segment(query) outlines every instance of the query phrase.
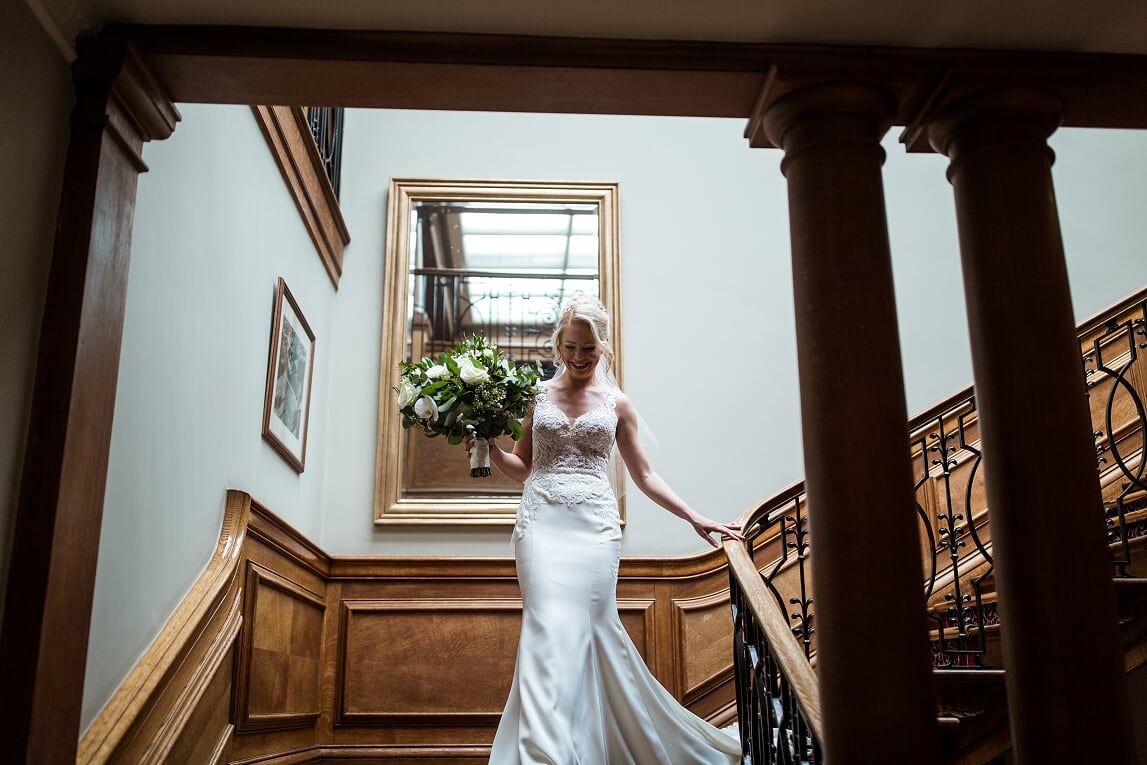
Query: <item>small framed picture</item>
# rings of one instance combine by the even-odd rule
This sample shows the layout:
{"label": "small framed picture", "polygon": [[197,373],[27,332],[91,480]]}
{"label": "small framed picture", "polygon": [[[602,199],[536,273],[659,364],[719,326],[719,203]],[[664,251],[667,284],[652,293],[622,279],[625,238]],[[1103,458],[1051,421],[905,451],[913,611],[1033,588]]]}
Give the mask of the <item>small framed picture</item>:
{"label": "small framed picture", "polygon": [[274,305],[270,356],[267,376],[263,422],[263,436],[299,474],[304,471],[315,346],[315,336],[282,277],[277,283]]}

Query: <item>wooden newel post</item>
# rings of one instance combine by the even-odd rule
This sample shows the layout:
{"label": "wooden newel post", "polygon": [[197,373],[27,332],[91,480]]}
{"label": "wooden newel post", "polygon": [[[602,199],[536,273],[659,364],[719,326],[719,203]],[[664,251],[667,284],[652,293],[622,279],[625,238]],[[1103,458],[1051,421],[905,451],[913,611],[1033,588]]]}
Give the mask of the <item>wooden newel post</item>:
{"label": "wooden newel post", "polygon": [[880,142],[895,110],[891,97],[878,89],[859,85],[826,85],[799,90],[766,107],[760,124],[766,140],[754,137],[754,145],[777,145],[786,153],[781,167],[788,185],[802,421],[811,540],[819,674],[823,704],[825,759],[832,765],[875,761],[925,763],[939,761],[936,708],[927,637],[922,567],[908,445],[907,418],[881,171],[884,155]]}
{"label": "wooden newel post", "polygon": [[948,173],[955,195],[996,574],[1013,747],[1018,763],[1086,762],[1131,763],[1135,755],[1118,635],[1113,575],[1106,543],[1093,437],[1051,174],[1054,156],[1046,141],[1060,123],[1061,105],[1051,97],[1023,89],[971,96],[947,106],[923,123],[931,146],[951,159]]}

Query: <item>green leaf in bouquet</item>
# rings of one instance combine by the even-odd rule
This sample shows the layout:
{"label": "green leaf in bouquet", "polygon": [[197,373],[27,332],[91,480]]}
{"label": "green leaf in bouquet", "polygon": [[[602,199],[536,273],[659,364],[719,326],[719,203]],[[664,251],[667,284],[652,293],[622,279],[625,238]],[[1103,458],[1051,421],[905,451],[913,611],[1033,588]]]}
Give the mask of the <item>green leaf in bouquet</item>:
{"label": "green leaf in bouquet", "polygon": [[422,389],[420,396],[433,396],[447,386],[450,383],[447,381],[438,381],[431,383]]}
{"label": "green leaf in bouquet", "polygon": [[521,424],[516,420],[511,419],[509,422],[510,434],[515,441],[520,440],[523,435],[523,430]]}
{"label": "green leaf in bouquet", "polygon": [[447,439],[448,443],[455,445],[461,444],[464,438],[462,435],[451,434]]}
{"label": "green leaf in bouquet", "polygon": [[438,413],[447,413],[451,408],[457,402],[458,398],[456,395],[438,406]]}

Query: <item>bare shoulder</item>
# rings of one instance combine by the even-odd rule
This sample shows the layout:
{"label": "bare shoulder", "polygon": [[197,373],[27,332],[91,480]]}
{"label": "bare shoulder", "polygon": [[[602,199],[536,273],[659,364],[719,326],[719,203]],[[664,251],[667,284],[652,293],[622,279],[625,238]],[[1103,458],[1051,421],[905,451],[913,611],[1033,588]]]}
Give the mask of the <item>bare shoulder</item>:
{"label": "bare shoulder", "polygon": [[630,398],[624,392],[617,390],[615,396],[615,404],[619,417],[630,417],[635,415],[635,409]]}

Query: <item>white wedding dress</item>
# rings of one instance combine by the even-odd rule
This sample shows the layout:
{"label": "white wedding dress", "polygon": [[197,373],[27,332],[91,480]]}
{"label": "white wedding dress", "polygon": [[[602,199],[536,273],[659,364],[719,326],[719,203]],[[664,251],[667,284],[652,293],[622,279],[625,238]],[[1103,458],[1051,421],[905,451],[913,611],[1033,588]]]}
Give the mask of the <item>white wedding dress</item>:
{"label": "white wedding dress", "polygon": [[601,404],[571,421],[544,391],[537,396],[534,412],[532,470],[525,484],[513,536],[518,577],[523,599],[523,619],[512,687],[492,746],[490,765],[729,765],[740,762],[740,742],[686,709],[652,676],[625,630],[617,613],[616,586],[621,540],[620,522],[616,500],[607,476],[617,426],[616,397],[611,392]]}

